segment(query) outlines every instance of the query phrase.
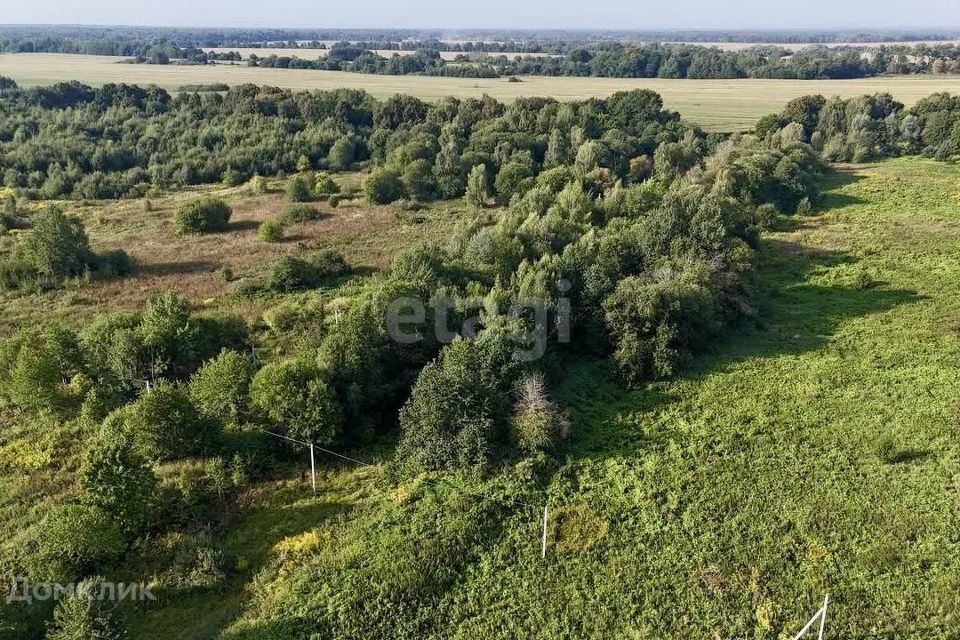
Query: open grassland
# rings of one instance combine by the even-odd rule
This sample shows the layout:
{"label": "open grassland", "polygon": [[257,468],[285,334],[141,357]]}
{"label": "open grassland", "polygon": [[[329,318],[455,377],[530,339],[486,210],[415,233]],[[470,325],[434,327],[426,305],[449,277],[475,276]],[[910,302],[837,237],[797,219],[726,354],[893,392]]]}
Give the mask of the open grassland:
{"label": "open grassland", "polygon": [[[464,476],[445,476],[446,485],[419,478],[390,491],[381,467],[357,469],[324,459],[319,494],[312,498],[302,478],[253,490],[242,502],[224,546],[242,555],[246,572],[215,598],[203,594],[157,607],[140,617],[137,637],[206,638],[219,633],[230,639],[322,637],[577,638],[790,638],[830,593],[830,636],[840,638],[955,639],[960,609],[960,432],[957,415],[960,377],[960,168],[913,159],[840,169],[832,178],[821,210],[762,240],[763,265],[756,274],[756,318],[731,332],[714,353],[698,358],[679,379],[624,391],[606,365],[582,360],[567,367],[560,397],[571,413],[572,434],[558,463],[526,462],[487,483]],[[548,558],[540,560],[539,506],[548,499],[552,508]],[[375,462],[386,457],[382,450],[354,454]],[[451,488],[466,483],[487,500]],[[378,609],[384,600],[401,605],[388,612]],[[336,619],[330,611],[350,611],[349,619]],[[502,502],[518,496],[532,507]]]}
{"label": "open grassland", "polygon": [[[0,336],[33,323],[59,321],[75,325],[96,314],[122,309],[141,308],[150,297],[171,289],[212,310],[230,310],[254,321],[268,301],[241,301],[227,294],[234,286],[221,275],[226,268],[238,279],[267,270],[278,257],[314,248],[337,248],[361,274],[385,268],[398,250],[421,242],[443,241],[456,223],[456,203],[438,202],[420,212],[404,212],[393,206],[371,206],[358,199],[344,201],[335,209],[322,202],[314,205],[325,214],[320,220],[287,225],[281,243],[265,243],[257,238],[257,227],[262,221],[278,218],[285,205],[281,182],[277,182],[270,194],[252,195],[247,188],[200,187],[190,191],[173,193],[150,199],[150,211],[144,211],[144,200],[63,202],[64,209],[81,217],[95,249],[123,247],[135,261],[135,277],[127,278],[70,282],[66,289],[25,295],[9,292],[0,294]],[[174,234],[173,215],[179,204],[203,194],[222,198],[234,208],[229,230],[225,233],[180,237]],[[346,187],[359,185],[360,175],[339,176],[338,180]]]}
{"label": "open grassland", "polygon": [[327,71],[254,68],[242,64],[194,66],[121,64],[114,57],[50,54],[0,54],[0,74],[11,77],[24,86],[44,85],[73,79],[96,86],[111,82],[156,84],[173,91],[183,85],[221,82],[233,85],[247,83],[264,84],[296,89],[330,89],[341,87],[364,89],[379,98],[405,92],[426,99],[438,99],[444,96],[477,97],[487,94],[501,100],[511,100],[521,96],[550,96],[564,101],[606,96],[616,91],[643,88],[653,89],[662,95],[666,106],[709,130],[732,131],[750,129],[762,115],[780,111],[786,102],[798,96],[816,93],[849,97],[887,91],[909,106],[934,92],[960,93],[960,76],[931,75],[897,76],[853,80],[807,81],[747,79],[739,80],[691,80],[590,78],[525,76],[521,82],[509,82],[505,79],[474,79],[414,76],[389,76]]}

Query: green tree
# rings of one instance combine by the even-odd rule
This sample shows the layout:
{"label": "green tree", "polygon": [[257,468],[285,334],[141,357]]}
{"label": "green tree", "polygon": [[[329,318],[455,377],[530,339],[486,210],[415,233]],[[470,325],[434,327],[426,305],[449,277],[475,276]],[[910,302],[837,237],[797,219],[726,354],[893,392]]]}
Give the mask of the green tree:
{"label": "green tree", "polygon": [[189,387],[190,397],[202,415],[228,424],[240,422],[247,415],[250,382],[253,375],[253,366],[249,358],[235,351],[223,350],[217,357],[204,364],[191,379]]}
{"label": "green tree", "polygon": [[46,636],[46,640],[126,640],[130,637],[121,613],[118,609],[116,603],[99,597],[102,582],[98,577],[78,583],[73,594],[64,599],[59,600],[55,609],[53,619]]}
{"label": "green tree", "polygon": [[384,168],[372,172],[363,182],[363,190],[366,200],[373,204],[388,204],[401,198],[404,193],[404,186],[397,172],[388,168]]}
{"label": "green tree", "polygon": [[332,444],[342,432],[342,410],[322,371],[313,363],[300,359],[289,359],[265,365],[254,377],[250,386],[251,406],[275,427],[291,437],[323,444]]}
{"label": "green tree", "polygon": [[332,145],[327,157],[327,165],[331,170],[338,171],[346,171],[352,166],[356,158],[355,143],[352,137],[348,136],[342,136]]}
{"label": "green tree", "polygon": [[88,453],[78,475],[77,480],[83,502],[101,509],[110,516],[128,540],[144,535],[151,521],[157,488],[157,479],[151,469],[126,438],[98,440]]}
{"label": "green tree", "polygon": [[26,260],[40,276],[55,278],[60,278],[78,275],[91,265],[93,258],[89,245],[89,241],[81,223],[77,220],[69,218],[59,209],[50,207],[37,214],[34,218],[32,227],[21,248],[22,254]]}
{"label": "green tree", "polygon": [[478,164],[473,167],[468,175],[466,198],[468,202],[478,207],[483,207],[489,197],[487,169],[484,164]]}

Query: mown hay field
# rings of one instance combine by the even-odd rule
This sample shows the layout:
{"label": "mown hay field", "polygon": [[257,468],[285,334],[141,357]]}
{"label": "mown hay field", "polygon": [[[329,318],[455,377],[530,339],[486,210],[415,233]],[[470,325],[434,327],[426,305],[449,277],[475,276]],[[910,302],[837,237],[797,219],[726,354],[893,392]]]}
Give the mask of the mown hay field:
{"label": "mown hay field", "polygon": [[550,96],[564,101],[606,96],[616,91],[643,88],[652,89],[662,95],[667,106],[711,131],[733,131],[750,129],[760,116],[779,111],[791,98],[814,93],[846,97],[887,91],[908,105],[935,92],[960,92],[960,76],[933,75],[895,76],[853,80],[807,81],[743,79],[733,80],[696,80],[536,77],[524,76],[521,82],[509,82],[506,78],[488,79],[374,75],[329,71],[255,68],[244,64],[198,66],[121,64],[119,58],[62,54],[0,54],[0,75],[8,76],[25,86],[45,85],[60,81],[77,80],[94,86],[112,82],[155,84],[174,91],[182,85],[221,82],[233,85],[248,83],[263,84],[295,89],[332,89],[340,87],[363,89],[378,97],[407,93],[426,99],[436,99],[449,95],[460,97],[479,97],[486,94],[501,100],[511,100],[523,96]]}

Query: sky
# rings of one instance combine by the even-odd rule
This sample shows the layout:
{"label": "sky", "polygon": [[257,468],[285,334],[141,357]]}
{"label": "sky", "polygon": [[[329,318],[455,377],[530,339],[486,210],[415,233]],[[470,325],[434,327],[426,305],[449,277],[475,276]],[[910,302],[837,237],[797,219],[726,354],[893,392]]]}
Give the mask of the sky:
{"label": "sky", "polygon": [[0,0],[0,24],[78,24],[117,25],[328,28],[343,27],[376,28],[600,28],[630,29],[702,28],[706,29],[807,28],[960,27],[960,2],[953,0],[807,0],[803,2],[776,2],[769,0],[604,0],[600,2],[578,0],[347,0],[95,0]]}

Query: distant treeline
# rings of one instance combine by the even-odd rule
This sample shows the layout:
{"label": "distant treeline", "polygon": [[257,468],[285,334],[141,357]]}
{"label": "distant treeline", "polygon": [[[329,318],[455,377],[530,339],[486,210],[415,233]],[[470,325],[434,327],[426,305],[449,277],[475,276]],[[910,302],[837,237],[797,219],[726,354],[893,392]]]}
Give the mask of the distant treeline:
{"label": "distant treeline", "polygon": [[[391,75],[427,75],[484,78],[529,75],[591,77],[697,79],[772,78],[783,79],[849,79],[891,74],[960,73],[960,47],[953,44],[894,45],[875,47],[835,47],[815,46],[796,52],[775,45],[757,46],[736,52],[690,44],[625,44],[621,42],[596,42],[577,47],[567,42],[525,42],[507,41],[496,43],[424,41],[387,41],[365,40],[328,43],[317,41],[286,43],[297,47],[290,56],[248,56],[246,62],[252,66],[343,71]],[[128,56],[136,62],[154,64],[201,64],[244,61],[238,51],[206,52],[191,44],[184,46],[175,39],[151,40],[132,38],[123,32],[99,39],[83,39],[51,34],[35,37],[6,33],[0,28],[0,52],[36,52]],[[460,54],[453,60],[443,60],[440,51],[456,51]],[[377,55],[373,50],[398,51],[398,55]]]}
{"label": "distant treeline", "polygon": [[[813,47],[794,53],[776,46],[756,47],[740,51],[729,51],[688,44],[658,44],[631,46],[615,43],[573,49],[562,55],[551,56],[459,55],[452,61],[444,61],[436,49],[423,49],[411,54],[383,57],[368,50],[367,45],[344,43],[333,44],[326,56],[311,59],[307,49],[304,56],[249,56],[248,64],[265,67],[335,70],[395,75],[447,75],[467,77],[488,77],[528,75],[594,77],[696,79],[770,78],[783,79],[849,79],[891,74],[960,73],[960,47],[953,45],[888,46],[866,49],[847,47],[839,48]],[[237,60],[241,57],[236,52],[207,54],[208,59]]]}

